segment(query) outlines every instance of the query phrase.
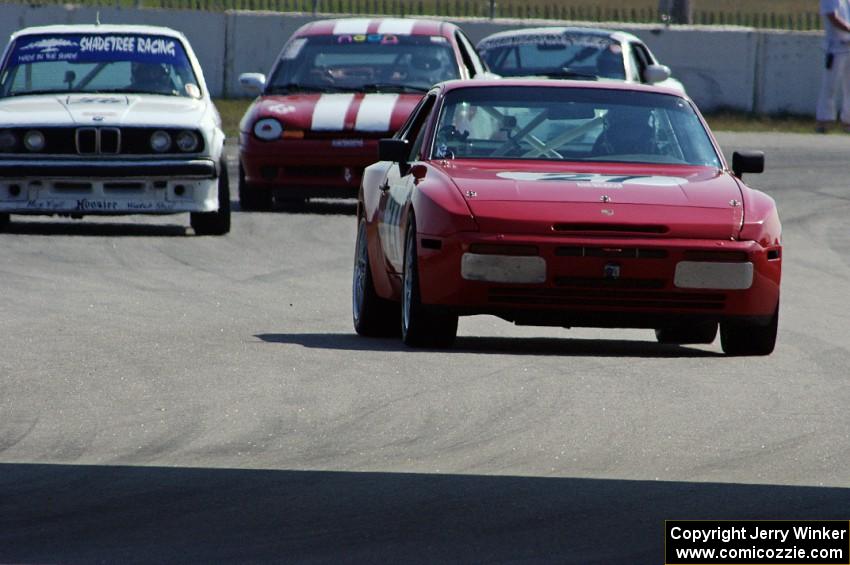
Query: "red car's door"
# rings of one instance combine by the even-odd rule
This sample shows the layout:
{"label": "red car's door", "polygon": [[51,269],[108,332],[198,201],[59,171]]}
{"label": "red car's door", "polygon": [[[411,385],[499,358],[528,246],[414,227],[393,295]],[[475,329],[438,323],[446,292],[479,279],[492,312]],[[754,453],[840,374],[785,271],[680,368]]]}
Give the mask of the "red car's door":
{"label": "red car's door", "polygon": [[[404,242],[406,226],[407,210],[416,181],[410,172],[411,163],[393,163],[388,170],[381,192],[378,208],[378,227],[382,249],[388,271],[393,274],[401,273],[403,266]],[[427,119],[434,106],[437,94],[429,94],[423,100],[400,131],[398,137],[407,141],[411,148],[408,160],[412,162],[417,160],[426,134]]]}
{"label": "red car's door", "polygon": [[385,186],[380,199],[380,217],[379,230],[383,253],[386,260],[388,270],[392,273],[400,273],[403,267],[404,226],[402,221],[404,216],[404,212],[413,187],[413,180],[411,174],[400,175],[399,164],[394,164],[389,168]]}

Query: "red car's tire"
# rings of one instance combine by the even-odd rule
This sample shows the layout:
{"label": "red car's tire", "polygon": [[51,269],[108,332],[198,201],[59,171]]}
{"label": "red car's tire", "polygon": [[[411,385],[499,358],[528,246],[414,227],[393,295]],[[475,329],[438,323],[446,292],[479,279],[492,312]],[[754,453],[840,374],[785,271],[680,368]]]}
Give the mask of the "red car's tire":
{"label": "red car's tire", "polygon": [[352,289],[352,308],[354,328],[359,335],[374,337],[394,337],[399,335],[399,304],[379,297],[375,292],[368,255],[368,249],[365,218],[359,216],[358,223],[358,229],[355,247]]}
{"label": "red car's tire", "polygon": [[716,338],[718,330],[718,324],[715,322],[704,322],[685,326],[685,325],[660,328],[655,330],[656,338],[659,343],[666,344],[709,344],[714,342]]}
{"label": "red car's tire", "polygon": [[238,186],[238,190],[240,205],[240,209],[246,211],[266,211],[271,209],[272,205],[271,192],[257,189],[247,184],[242,164],[240,163],[239,167]]}
{"label": "red car's tire", "polygon": [[417,347],[450,347],[455,341],[458,324],[458,316],[439,311],[421,303],[416,235],[415,219],[411,216],[408,226],[405,242],[404,264],[402,288],[401,321],[402,340],[407,345]]}
{"label": "red car's tire", "polygon": [[778,324],[779,304],[770,320],[766,325],[762,325],[750,322],[730,321],[720,323],[721,344],[723,351],[729,356],[759,356],[768,355],[773,352],[777,336]]}

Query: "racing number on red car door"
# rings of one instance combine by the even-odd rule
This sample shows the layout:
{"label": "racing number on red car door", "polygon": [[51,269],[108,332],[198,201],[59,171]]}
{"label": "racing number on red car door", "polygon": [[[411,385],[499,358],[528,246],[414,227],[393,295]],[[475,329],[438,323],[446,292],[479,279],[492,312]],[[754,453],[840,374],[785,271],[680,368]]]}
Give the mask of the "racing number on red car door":
{"label": "racing number on red car door", "polygon": [[383,208],[382,241],[384,254],[393,272],[401,272],[403,267],[404,234],[402,228],[403,213],[413,187],[413,176],[408,174],[401,177],[398,164],[393,164],[388,173],[386,181],[390,189],[384,192],[381,204]]}
{"label": "racing number on red car door", "polygon": [[394,198],[392,193],[398,191],[397,186],[401,180],[398,163],[393,163],[387,170],[384,182],[384,188],[381,193],[379,203],[379,213],[380,221],[379,226],[380,238],[383,254],[391,271],[397,271],[394,258],[398,228],[400,212],[397,210],[398,206],[394,204]]}

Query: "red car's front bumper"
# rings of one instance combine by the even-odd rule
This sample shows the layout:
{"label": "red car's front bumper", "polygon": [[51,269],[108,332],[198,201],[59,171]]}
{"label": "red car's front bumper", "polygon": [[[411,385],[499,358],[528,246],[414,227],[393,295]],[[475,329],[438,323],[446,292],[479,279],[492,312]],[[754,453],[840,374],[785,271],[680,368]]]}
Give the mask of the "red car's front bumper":
{"label": "red car's front bumper", "polygon": [[[666,324],[741,318],[767,322],[778,305],[781,273],[781,246],[765,248],[753,241],[720,241],[663,239],[540,237],[463,233],[447,238],[419,235],[421,295],[424,303],[441,306],[459,314],[493,314],[518,323],[543,325],[609,327],[660,327]],[[499,255],[502,247],[509,253],[530,254],[545,261],[545,270],[540,282],[489,282],[485,280],[467,280],[462,273],[463,255],[473,252]],[[716,288],[694,288],[693,268],[697,273],[717,271],[732,274],[729,284],[711,278],[706,283]],[[743,283],[737,274],[752,271],[751,283]]]}
{"label": "red car's front bumper", "polygon": [[377,139],[349,138],[342,135],[338,138],[302,139],[284,139],[267,142],[260,141],[243,132],[240,136],[240,160],[245,176],[245,182],[255,189],[272,191],[277,199],[317,197],[356,197],[364,168],[377,160]]}

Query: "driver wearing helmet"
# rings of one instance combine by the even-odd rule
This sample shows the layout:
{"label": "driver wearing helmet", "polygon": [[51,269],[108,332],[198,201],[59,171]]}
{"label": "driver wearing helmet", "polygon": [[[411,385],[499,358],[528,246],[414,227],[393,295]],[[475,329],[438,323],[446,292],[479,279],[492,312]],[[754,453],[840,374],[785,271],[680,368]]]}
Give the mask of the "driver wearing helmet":
{"label": "driver wearing helmet", "polygon": [[652,125],[652,118],[651,111],[647,108],[636,106],[612,106],[605,115],[603,131],[594,144],[593,155],[620,155],[653,154],[658,152],[655,137],[655,131]]}
{"label": "driver wearing helmet", "polygon": [[146,92],[165,94],[176,94],[175,86],[170,76],[169,71],[166,65],[159,63],[131,62],[131,80],[130,89]]}
{"label": "driver wearing helmet", "polygon": [[624,65],[621,47],[617,44],[611,44],[600,52],[596,60],[597,72],[600,77],[611,78],[623,80],[626,78],[625,75]]}

